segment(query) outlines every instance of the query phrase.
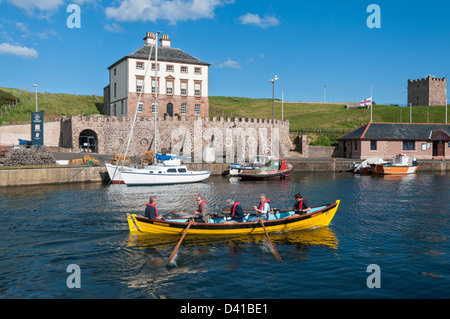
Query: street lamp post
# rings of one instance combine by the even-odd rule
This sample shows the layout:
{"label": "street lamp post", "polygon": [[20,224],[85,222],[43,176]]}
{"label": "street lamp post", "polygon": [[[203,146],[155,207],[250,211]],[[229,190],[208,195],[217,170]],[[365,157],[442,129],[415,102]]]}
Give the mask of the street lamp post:
{"label": "street lamp post", "polygon": [[36,112],[38,112],[38,108],[37,93],[37,86],[39,85],[35,84],[34,84],[31,86],[35,87],[36,91],[35,96]]}
{"label": "street lamp post", "polygon": [[274,137],[275,139],[274,130],[274,93],[275,81],[279,79],[276,74],[273,78],[274,79],[269,80],[273,85],[273,119],[272,124],[273,122],[272,129],[272,146],[271,155],[273,155],[274,143]]}

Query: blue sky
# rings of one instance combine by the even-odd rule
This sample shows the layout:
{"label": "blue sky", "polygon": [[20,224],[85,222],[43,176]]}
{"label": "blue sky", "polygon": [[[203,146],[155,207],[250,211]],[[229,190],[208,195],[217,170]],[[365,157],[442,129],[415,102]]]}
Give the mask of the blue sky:
{"label": "blue sky", "polygon": [[[408,79],[422,78],[430,74],[440,78],[450,76],[450,60],[447,56],[450,44],[449,1],[357,0],[276,1],[258,0],[119,0],[115,1],[87,0],[0,0],[0,87],[27,88],[34,91],[32,84],[37,82],[39,92],[103,95],[103,87],[108,84],[108,66],[142,46],[145,33],[159,31],[168,34],[172,40],[171,44],[211,64],[209,76],[210,84],[209,95],[272,98],[272,84],[268,81],[276,74],[280,78],[276,83],[276,97],[291,101],[323,101],[325,92],[325,101],[359,101],[370,96],[371,85],[375,103],[391,103],[406,104]],[[380,28],[369,28],[367,20],[373,12],[366,12],[369,4],[377,4],[380,9]],[[81,28],[67,27],[67,19],[74,11],[66,9],[72,4],[79,4]]]}

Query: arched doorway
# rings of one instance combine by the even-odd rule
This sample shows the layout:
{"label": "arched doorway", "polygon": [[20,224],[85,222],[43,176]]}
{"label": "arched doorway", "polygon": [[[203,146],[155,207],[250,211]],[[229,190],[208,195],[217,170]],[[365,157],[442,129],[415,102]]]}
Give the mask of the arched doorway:
{"label": "arched doorway", "polygon": [[168,103],[166,107],[167,107],[167,111],[166,109],[167,114],[171,117],[173,117],[173,105],[172,103]]}
{"label": "arched doorway", "polygon": [[89,129],[85,130],[84,130],[80,133],[79,140],[79,144],[80,154],[81,152],[90,153],[97,153],[98,151],[98,143],[97,134],[93,131]]}

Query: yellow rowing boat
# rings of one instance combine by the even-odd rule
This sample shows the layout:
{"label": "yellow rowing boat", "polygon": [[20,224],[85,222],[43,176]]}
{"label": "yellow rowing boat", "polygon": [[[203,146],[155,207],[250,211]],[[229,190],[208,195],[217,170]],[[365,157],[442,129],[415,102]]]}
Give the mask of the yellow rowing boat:
{"label": "yellow rowing boat", "polygon": [[[335,203],[312,207],[309,213],[302,215],[297,214],[293,211],[274,212],[270,216],[269,220],[264,221],[264,226],[268,232],[283,232],[300,230],[326,226],[330,224],[339,206],[340,200],[337,200]],[[189,234],[206,235],[224,235],[247,234],[264,234],[264,229],[259,221],[247,222],[246,219],[241,223],[231,223],[224,221],[224,217],[219,218],[210,218],[210,223],[193,223],[189,230]],[[160,220],[154,220],[132,214],[127,217],[130,232],[135,232],[159,234],[180,234],[184,232],[189,222],[188,218],[183,218]]]}

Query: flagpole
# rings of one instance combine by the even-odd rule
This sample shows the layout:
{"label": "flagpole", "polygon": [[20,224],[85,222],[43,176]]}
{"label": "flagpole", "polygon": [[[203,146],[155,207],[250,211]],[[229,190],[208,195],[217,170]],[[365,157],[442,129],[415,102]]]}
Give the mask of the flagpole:
{"label": "flagpole", "polygon": [[412,103],[410,103],[410,123],[412,123]]}
{"label": "flagpole", "polygon": [[370,122],[374,121],[373,120],[373,100],[372,85],[371,87],[371,99],[370,103],[371,113],[371,118]]}

